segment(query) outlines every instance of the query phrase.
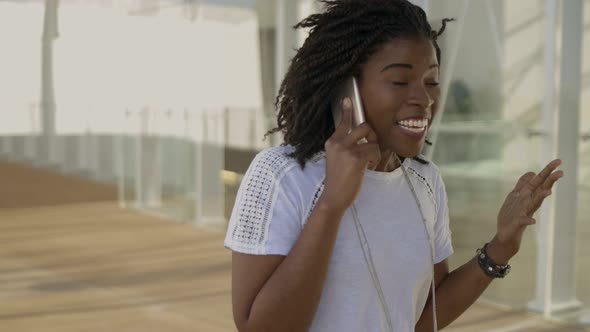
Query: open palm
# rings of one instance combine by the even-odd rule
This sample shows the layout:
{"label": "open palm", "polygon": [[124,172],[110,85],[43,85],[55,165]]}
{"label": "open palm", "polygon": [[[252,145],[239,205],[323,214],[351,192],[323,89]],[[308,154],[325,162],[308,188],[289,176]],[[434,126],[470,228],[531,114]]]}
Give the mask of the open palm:
{"label": "open palm", "polygon": [[556,159],[547,164],[543,170],[538,174],[531,172],[524,174],[518,181],[514,189],[508,194],[498,214],[497,227],[497,235],[500,242],[512,246],[516,252],[520,247],[523,233],[527,226],[537,223],[533,216],[546,198],[551,195],[553,186],[557,180],[563,176],[563,172],[555,170],[561,163],[560,159]]}

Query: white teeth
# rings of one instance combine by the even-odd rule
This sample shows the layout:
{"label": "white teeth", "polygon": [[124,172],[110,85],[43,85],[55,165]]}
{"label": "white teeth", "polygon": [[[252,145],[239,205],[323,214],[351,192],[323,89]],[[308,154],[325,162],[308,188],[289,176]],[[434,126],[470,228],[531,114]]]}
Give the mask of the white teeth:
{"label": "white teeth", "polygon": [[419,120],[403,120],[398,122],[398,124],[408,129],[419,129],[419,131],[423,130],[428,124],[428,120],[426,119],[421,119]]}
{"label": "white teeth", "polygon": [[416,128],[402,127],[406,130],[416,133],[421,133],[426,129],[422,128]]}

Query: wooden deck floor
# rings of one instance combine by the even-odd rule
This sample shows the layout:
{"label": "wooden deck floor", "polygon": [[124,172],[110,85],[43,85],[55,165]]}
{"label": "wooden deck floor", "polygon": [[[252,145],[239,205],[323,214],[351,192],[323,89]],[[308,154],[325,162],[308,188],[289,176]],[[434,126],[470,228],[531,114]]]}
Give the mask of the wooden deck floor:
{"label": "wooden deck floor", "polygon": [[57,172],[35,167],[19,162],[12,162],[4,160],[0,157],[0,209],[9,208],[21,208],[80,203],[104,201],[115,201],[117,197],[117,190],[115,186],[93,181],[86,178],[62,175]]}
{"label": "wooden deck floor", "polygon": [[231,256],[222,246],[223,233],[195,229],[188,225],[183,225],[145,216],[129,210],[122,210],[112,203],[93,203],[83,205],[0,211],[0,331],[171,331],[232,331],[231,308],[229,304]]}
{"label": "wooden deck floor", "polygon": [[[231,253],[223,248],[223,232],[199,229],[187,224],[179,224],[123,209],[111,202],[95,202],[82,204],[34,208],[0,209],[0,331],[92,332],[97,331],[161,331],[170,332],[193,331],[215,332],[235,331],[231,317],[230,290]],[[447,331],[583,331],[582,329],[551,324],[531,314],[504,311],[477,303]]]}

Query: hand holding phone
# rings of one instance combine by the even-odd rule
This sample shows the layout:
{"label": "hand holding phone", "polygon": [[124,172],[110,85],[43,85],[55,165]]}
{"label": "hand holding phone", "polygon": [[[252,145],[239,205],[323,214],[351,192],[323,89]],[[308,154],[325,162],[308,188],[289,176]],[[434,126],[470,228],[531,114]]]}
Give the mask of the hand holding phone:
{"label": "hand holding phone", "polygon": [[320,200],[323,204],[333,210],[343,212],[351,205],[359,194],[366,168],[373,169],[379,164],[381,157],[376,134],[365,121],[362,108],[354,107],[360,104],[360,95],[357,95],[356,104],[354,99],[347,96],[343,98],[347,102],[340,102],[332,108],[336,124],[335,131],[325,144],[326,158],[326,172],[325,187]]}
{"label": "hand holding phone", "polygon": [[[332,111],[335,129],[336,129],[342,120],[343,108],[343,100],[348,97],[352,103],[352,119],[353,127],[357,127],[366,121],[358,84],[355,77],[351,76],[344,81],[337,89],[336,96],[332,102]],[[358,143],[367,143],[367,138],[361,138]]]}

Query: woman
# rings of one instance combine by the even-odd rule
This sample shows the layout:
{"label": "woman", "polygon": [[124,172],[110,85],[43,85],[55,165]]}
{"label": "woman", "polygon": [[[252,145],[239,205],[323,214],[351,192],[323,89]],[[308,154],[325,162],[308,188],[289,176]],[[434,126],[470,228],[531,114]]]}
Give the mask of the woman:
{"label": "woman", "polygon": [[[474,302],[495,277],[504,277],[509,270],[508,262],[518,251],[523,232],[527,226],[536,223],[532,216],[563,172],[555,170],[561,161],[552,161],[539,174],[527,173],[521,177],[499,212],[497,233],[478,255],[451,273],[446,260],[453,253],[444,185],[437,167],[420,156],[428,129],[436,113],[440,92],[439,82],[441,53],[436,40],[449,20],[444,20],[440,32],[433,31],[422,9],[404,0],[325,0],[325,12],[307,17],[295,27],[311,28],[309,36],[292,61],[277,97],[278,127],[274,129],[284,134],[284,146],[267,149],[257,155],[246,174],[238,193],[224,245],[233,250],[233,317],[239,331],[429,331],[448,325]],[[338,85],[352,75],[357,79],[367,122],[353,128],[350,98],[343,100],[344,120],[335,128],[330,106]],[[357,144],[363,137],[369,143]]]}

